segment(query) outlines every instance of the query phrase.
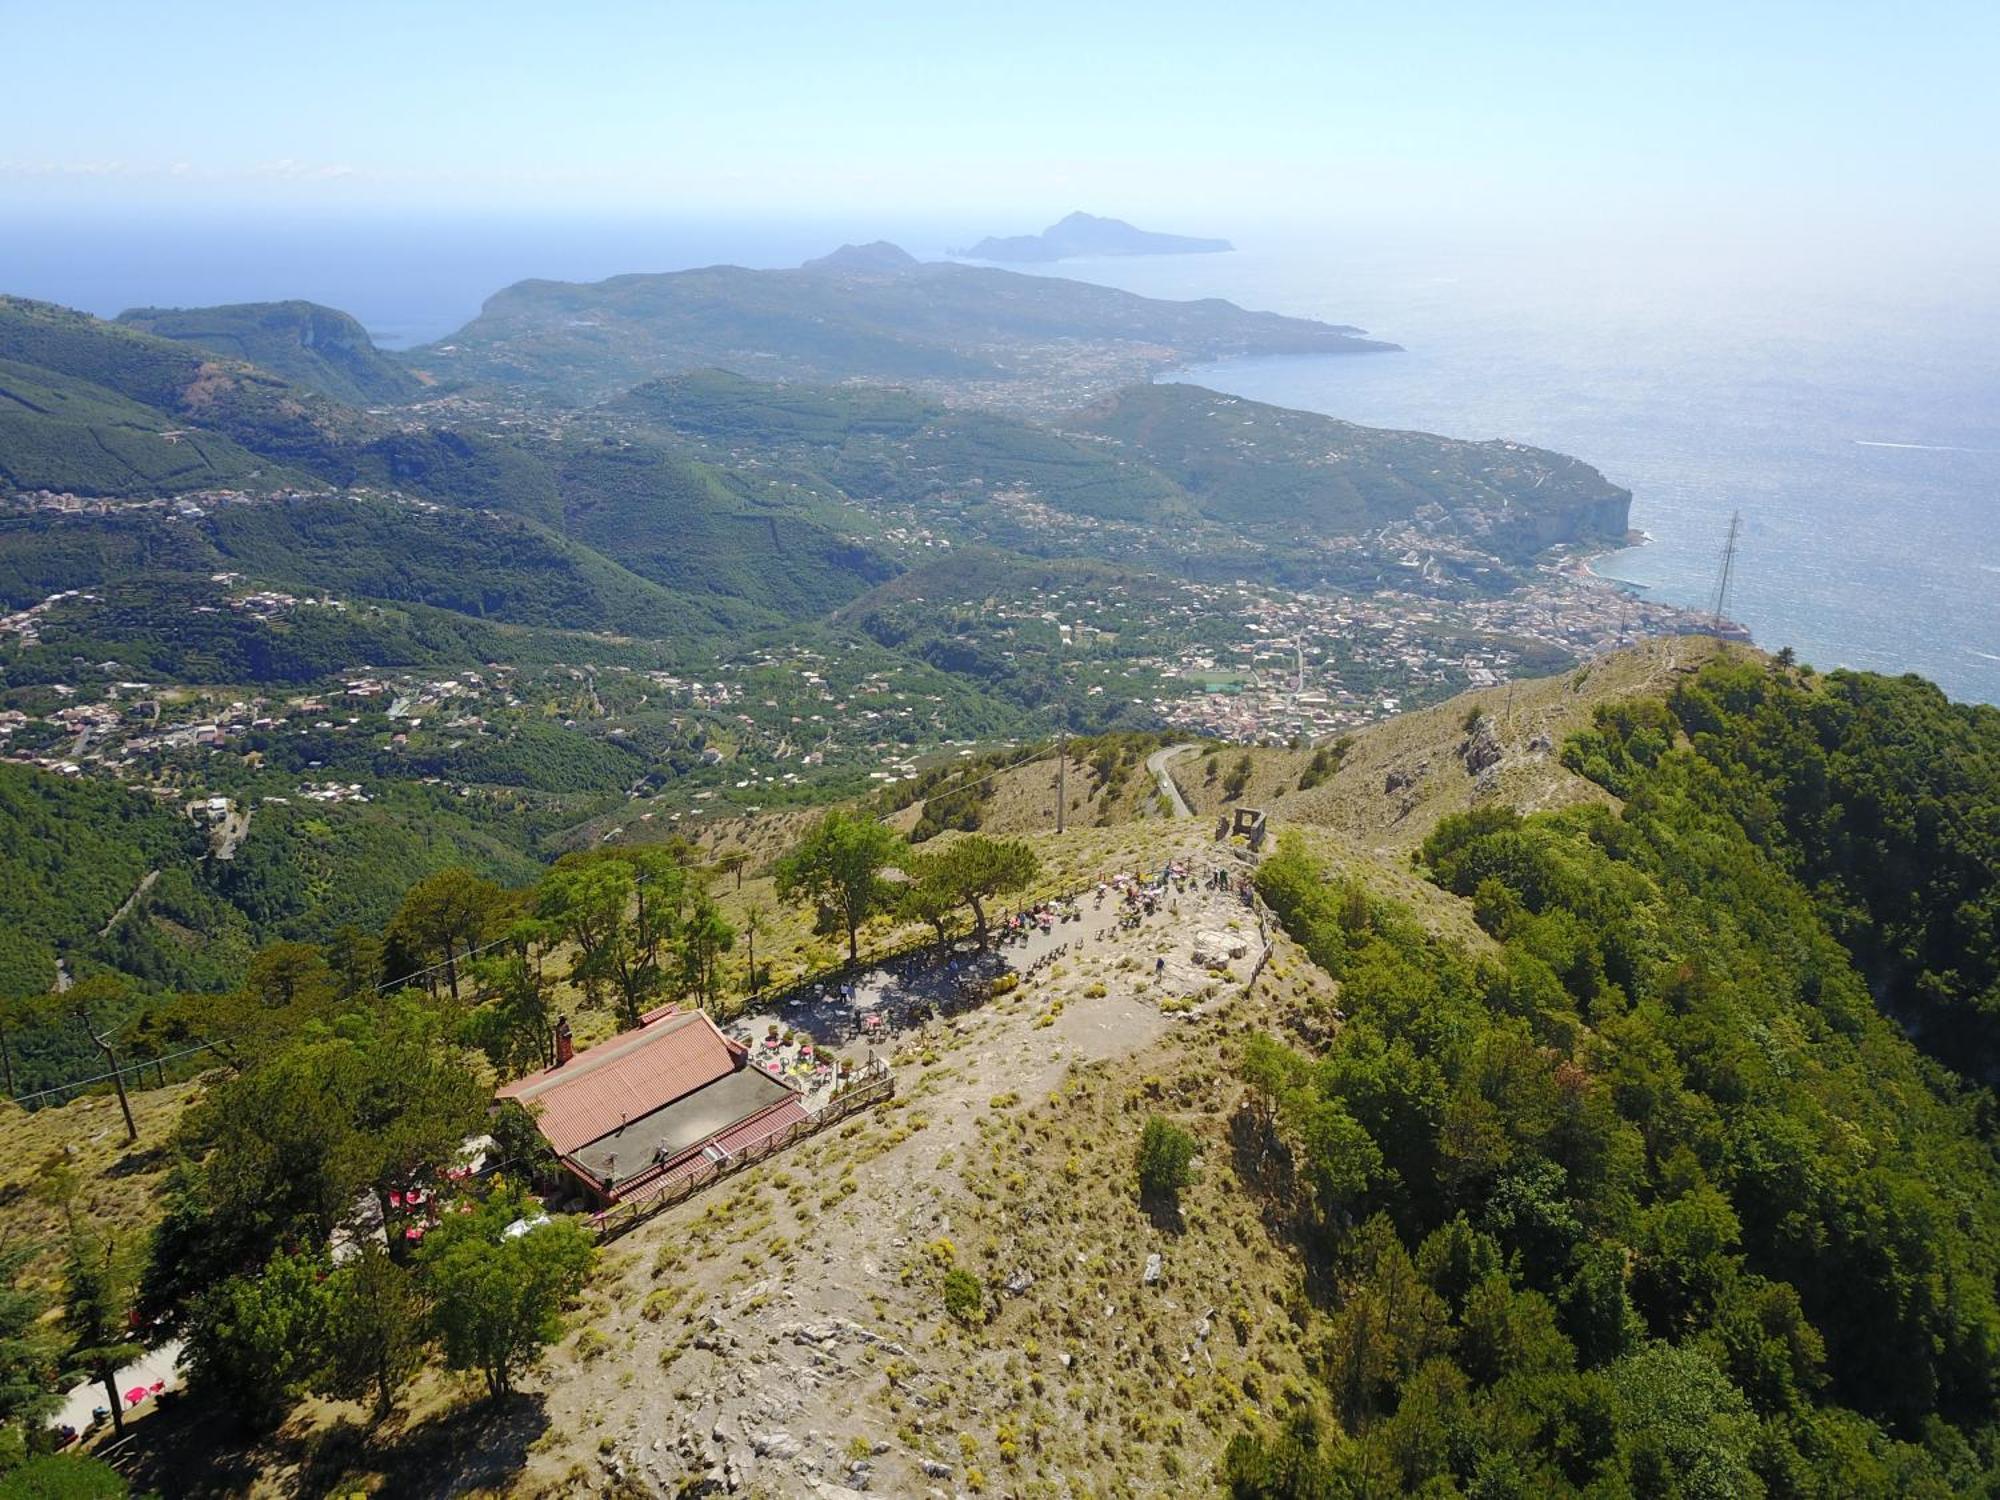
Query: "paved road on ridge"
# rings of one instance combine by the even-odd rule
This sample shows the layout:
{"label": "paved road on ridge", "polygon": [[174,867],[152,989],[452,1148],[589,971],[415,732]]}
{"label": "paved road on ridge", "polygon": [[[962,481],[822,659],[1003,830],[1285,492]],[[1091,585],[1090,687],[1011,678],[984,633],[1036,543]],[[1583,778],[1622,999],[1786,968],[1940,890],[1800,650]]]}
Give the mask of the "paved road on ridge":
{"label": "paved road on ridge", "polygon": [[1155,751],[1145,762],[1147,771],[1153,775],[1163,796],[1167,799],[1176,818],[1187,819],[1194,817],[1192,809],[1185,800],[1167,768],[1169,762],[1198,748],[1190,743]]}

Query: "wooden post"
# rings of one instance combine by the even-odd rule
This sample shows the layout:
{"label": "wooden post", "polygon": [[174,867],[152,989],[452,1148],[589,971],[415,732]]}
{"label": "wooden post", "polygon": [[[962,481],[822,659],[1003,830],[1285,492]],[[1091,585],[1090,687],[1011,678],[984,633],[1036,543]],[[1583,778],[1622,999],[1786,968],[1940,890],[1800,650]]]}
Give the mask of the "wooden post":
{"label": "wooden post", "polygon": [[1066,750],[1067,736],[1064,732],[1059,734],[1058,757],[1058,772],[1056,832],[1060,835],[1065,831],[1066,801]]}
{"label": "wooden post", "polygon": [[86,1020],[86,1030],[96,1044],[104,1053],[110,1065],[114,1084],[128,1132],[128,1144],[136,1143],[138,1134],[126,1090],[121,1068],[116,1055],[109,1042],[103,1037],[97,1035]]}

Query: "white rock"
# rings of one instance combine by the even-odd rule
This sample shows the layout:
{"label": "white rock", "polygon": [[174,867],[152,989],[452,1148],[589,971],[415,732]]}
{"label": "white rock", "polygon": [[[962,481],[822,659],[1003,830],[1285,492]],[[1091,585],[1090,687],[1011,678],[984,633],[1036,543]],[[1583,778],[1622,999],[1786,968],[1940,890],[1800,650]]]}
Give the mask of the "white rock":
{"label": "white rock", "polygon": [[799,1440],[783,1430],[773,1430],[753,1436],[751,1440],[753,1449],[758,1456],[786,1460],[794,1458],[803,1450]]}

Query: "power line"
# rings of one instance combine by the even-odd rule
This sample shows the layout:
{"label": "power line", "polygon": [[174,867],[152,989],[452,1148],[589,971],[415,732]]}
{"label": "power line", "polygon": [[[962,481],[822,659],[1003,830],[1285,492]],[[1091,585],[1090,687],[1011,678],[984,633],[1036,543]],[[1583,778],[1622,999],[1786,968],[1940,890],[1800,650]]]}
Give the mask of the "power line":
{"label": "power line", "polygon": [[[215,1051],[243,1037],[241,1032],[195,1044],[164,1056],[134,1059],[129,1067],[79,1080],[72,1080],[12,1097],[11,1102],[21,1104],[108,1081],[119,1082],[124,1074],[151,1065],[157,1066],[205,1051]],[[455,969],[457,965],[514,942],[512,936],[502,936],[446,959],[374,984],[367,992],[379,996],[396,989],[403,989],[430,976]],[[1049,758],[1048,752],[997,769],[977,779],[925,794],[924,800],[969,790],[1016,770],[1027,768]],[[728,856],[711,860],[683,862],[681,868],[689,870],[716,869],[730,862]],[[872,819],[877,823],[886,823],[901,814],[912,803]],[[642,884],[651,878],[646,871],[635,873],[635,884]]]}
{"label": "power line", "polygon": [[[9,1102],[20,1104],[36,1099],[112,1080],[116,1075],[108,1072],[15,1096]],[[160,1066],[183,1057],[215,1049],[216,1043],[202,1042],[159,1057],[138,1058],[118,1071],[122,1073],[138,1072],[149,1066]]]}

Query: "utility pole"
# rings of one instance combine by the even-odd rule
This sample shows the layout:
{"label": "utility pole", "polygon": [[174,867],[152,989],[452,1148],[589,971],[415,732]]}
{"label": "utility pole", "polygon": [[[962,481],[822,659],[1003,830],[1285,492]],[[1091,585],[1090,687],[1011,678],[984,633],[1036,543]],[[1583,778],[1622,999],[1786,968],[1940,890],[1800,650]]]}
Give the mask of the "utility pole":
{"label": "utility pole", "polygon": [[1060,836],[1065,830],[1066,806],[1066,751],[1067,737],[1066,732],[1059,732],[1058,753],[1058,767],[1056,831]]}
{"label": "utility pole", "polygon": [[1723,623],[1729,588],[1731,584],[1741,522],[1740,511],[1733,512],[1722,554],[1716,590],[1711,615],[1712,628],[1719,634]]}
{"label": "utility pole", "polygon": [[86,1032],[97,1046],[104,1052],[111,1069],[114,1085],[128,1132],[128,1144],[136,1143],[138,1136],[136,1125],[129,1103],[121,1068],[116,1055],[107,1039],[97,1034],[91,1025],[87,1014],[79,1009],[79,1016],[85,1026]]}

